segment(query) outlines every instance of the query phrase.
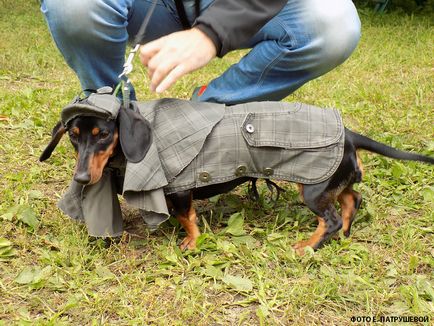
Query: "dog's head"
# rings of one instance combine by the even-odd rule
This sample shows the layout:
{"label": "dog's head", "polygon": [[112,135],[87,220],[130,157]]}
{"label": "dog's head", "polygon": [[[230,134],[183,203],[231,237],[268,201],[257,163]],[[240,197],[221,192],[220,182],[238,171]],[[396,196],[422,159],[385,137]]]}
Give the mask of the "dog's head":
{"label": "dog's head", "polygon": [[133,108],[123,108],[117,98],[110,94],[92,94],[84,99],[76,99],[62,110],[61,119],[52,130],[52,138],[40,157],[39,161],[44,161],[49,158],[64,134],[68,133],[71,142],[77,154],[77,161],[74,174],[74,181],[86,185],[95,184],[100,180],[103,170],[111,156],[113,156],[119,142],[122,151],[129,162],[139,162],[144,158],[152,142],[152,131],[149,122],[145,119]]}

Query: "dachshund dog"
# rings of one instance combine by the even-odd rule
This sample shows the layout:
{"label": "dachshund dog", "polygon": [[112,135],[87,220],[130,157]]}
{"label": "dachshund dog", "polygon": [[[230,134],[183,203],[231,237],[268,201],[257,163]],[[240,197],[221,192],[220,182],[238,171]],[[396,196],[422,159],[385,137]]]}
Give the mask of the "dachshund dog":
{"label": "dachshund dog", "polygon": [[[298,184],[301,197],[309,209],[317,216],[318,224],[317,228],[309,240],[296,243],[294,248],[299,254],[303,254],[306,246],[318,249],[333,235],[341,229],[347,238],[350,234],[350,228],[362,201],[362,195],[353,189],[353,184],[361,182],[363,174],[362,164],[357,154],[357,150],[365,150],[388,157],[403,160],[418,161],[434,164],[434,158],[418,154],[401,151],[376,141],[345,128],[344,154],[339,166],[334,174],[325,181],[315,184]],[[122,132],[117,121],[91,116],[77,116],[68,123],[66,128],[61,122],[53,129],[51,141],[40,158],[41,161],[46,160],[51,154],[63,134],[67,132],[71,142],[77,154],[77,161],[73,178],[79,183],[85,185],[95,184],[100,180],[103,170],[109,160],[119,150],[126,151],[119,136]],[[191,201],[195,199],[205,199],[219,194],[228,192],[237,186],[249,181],[256,182],[256,178],[243,176],[228,182],[204,186],[166,195],[166,202],[188,235],[179,246],[183,249],[193,249],[196,245],[196,240],[200,234],[197,224],[196,212]],[[334,205],[337,201],[341,207],[340,214]],[[150,126],[142,126],[140,130],[148,128],[148,133],[151,134]],[[145,142],[150,142],[151,138],[141,137]],[[150,144],[143,144],[149,148]]]}

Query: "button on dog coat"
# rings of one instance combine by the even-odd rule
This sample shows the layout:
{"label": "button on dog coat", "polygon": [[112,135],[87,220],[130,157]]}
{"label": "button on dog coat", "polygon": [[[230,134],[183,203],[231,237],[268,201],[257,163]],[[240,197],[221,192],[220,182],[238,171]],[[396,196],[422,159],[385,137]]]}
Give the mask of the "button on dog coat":
{"label": "button on dog coat", "polygon": [[[259,102],[242,104],[228,107],[222,104],[204,103],[173,99],[163,99],[149,102],[133,102],[134,106],[151,125],[153,132],[153,143],[142,161],[135,163],[112,163],[106,168],[107,180],[113,180],[113,171],[120,169],[123,179],[122,193],[128,204],[146,211],[160,214],[162,222],[168,215],[164,194],[226,182],[242,176],[291,181],[306,184],[319,183],[331,177],[340,164],[344,149],[344,127],[338,111],[334,109],[324,109],[300,103],[270,102]],[[87,191],[86,188],[101,187],[101,185],[79,186],[73,181],[69,189],[59,203],[59,207],[68,215],[74,218],[86,221],[91,235],[98,236],[112,236],[119,233],[119,218],[106,218],[100,214],[97,206],[90,208],[82,202],[108,203],[115,208],[116,215],[121,215],[114,204],[116,192],[108,181],[100,180],[106,185],[97,191]],[[95,196],[105,196],[105,200],[95,200]]]}

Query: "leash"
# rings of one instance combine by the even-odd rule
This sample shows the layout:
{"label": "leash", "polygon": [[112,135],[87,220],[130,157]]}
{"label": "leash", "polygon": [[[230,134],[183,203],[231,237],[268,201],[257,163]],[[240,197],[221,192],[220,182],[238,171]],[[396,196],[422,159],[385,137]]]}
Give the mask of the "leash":
{"label": "leash", "polygon": [[156,7],[158,0],[153,0],[152,4],[146,15],[144,20],[141,25],[139,30],[135,37],[134,42],[135,45],[132,47],[126,60],[123,66],[123,72],[117,77],[121,79],[121,81],[116,87],[114,91],[114,95],[116,95],[122,87],[123,105],[125,108],[129,108],[130,100],[130,90],[131,82],[128,76],[133,70],[133,60],[141,45],[140,43],[145,35],[147,27],[150,21],[152,15]]}

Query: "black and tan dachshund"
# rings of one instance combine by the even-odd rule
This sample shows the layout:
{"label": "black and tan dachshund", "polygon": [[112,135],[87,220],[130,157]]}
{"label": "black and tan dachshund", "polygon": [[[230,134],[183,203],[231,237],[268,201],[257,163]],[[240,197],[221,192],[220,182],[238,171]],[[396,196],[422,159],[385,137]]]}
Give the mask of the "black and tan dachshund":
{"label": "black and tan dachshund", "polygon": [[[299,191],[304,202],[317,217],[318,227],[309,240],[297,243],[294,247],[298,253],[303,254],[306,245],[316,249],[320,247],[333,235],[341,229],[345,236],[349,237],[351,225],[362,201],[362,195],[353,189],[353,184],[361,182],[363,174],[363,168],[356,151],[362,149],[396,159],[425,162],[434,165],[434,158],[422,155],[401,151],[349,130],[345,128],[345,141],[343,158],[336,172],[327,180],[318,184],[308,185],[299,184]],[[75,181],[85,185],[93,184],[99,181],[103,170],[108,161],[121,146],[118,146],[119,131],[117,122],[89,116],[83,117],[78,116],[70,122],[67,129],[59,123],[53,130],[51,141],[40,158],[41,161],[46,160],[50,155],[64,133],[68,132],[72,144],[77,154],[77,160],[74,177]],[[196,213],[192,203],[193,199],[203,199],[230,191],[237,186],[248,181],[256,182],[255,178],[241,177],[229,182],[201,187],[167,195],[166,200],[180,223],[185,229],[187,236],[181,243],[181,249],[195,249],[197,236],[201,235],[197,225]],[[335,206],[336,200],[340,205],[340,215]]]}

